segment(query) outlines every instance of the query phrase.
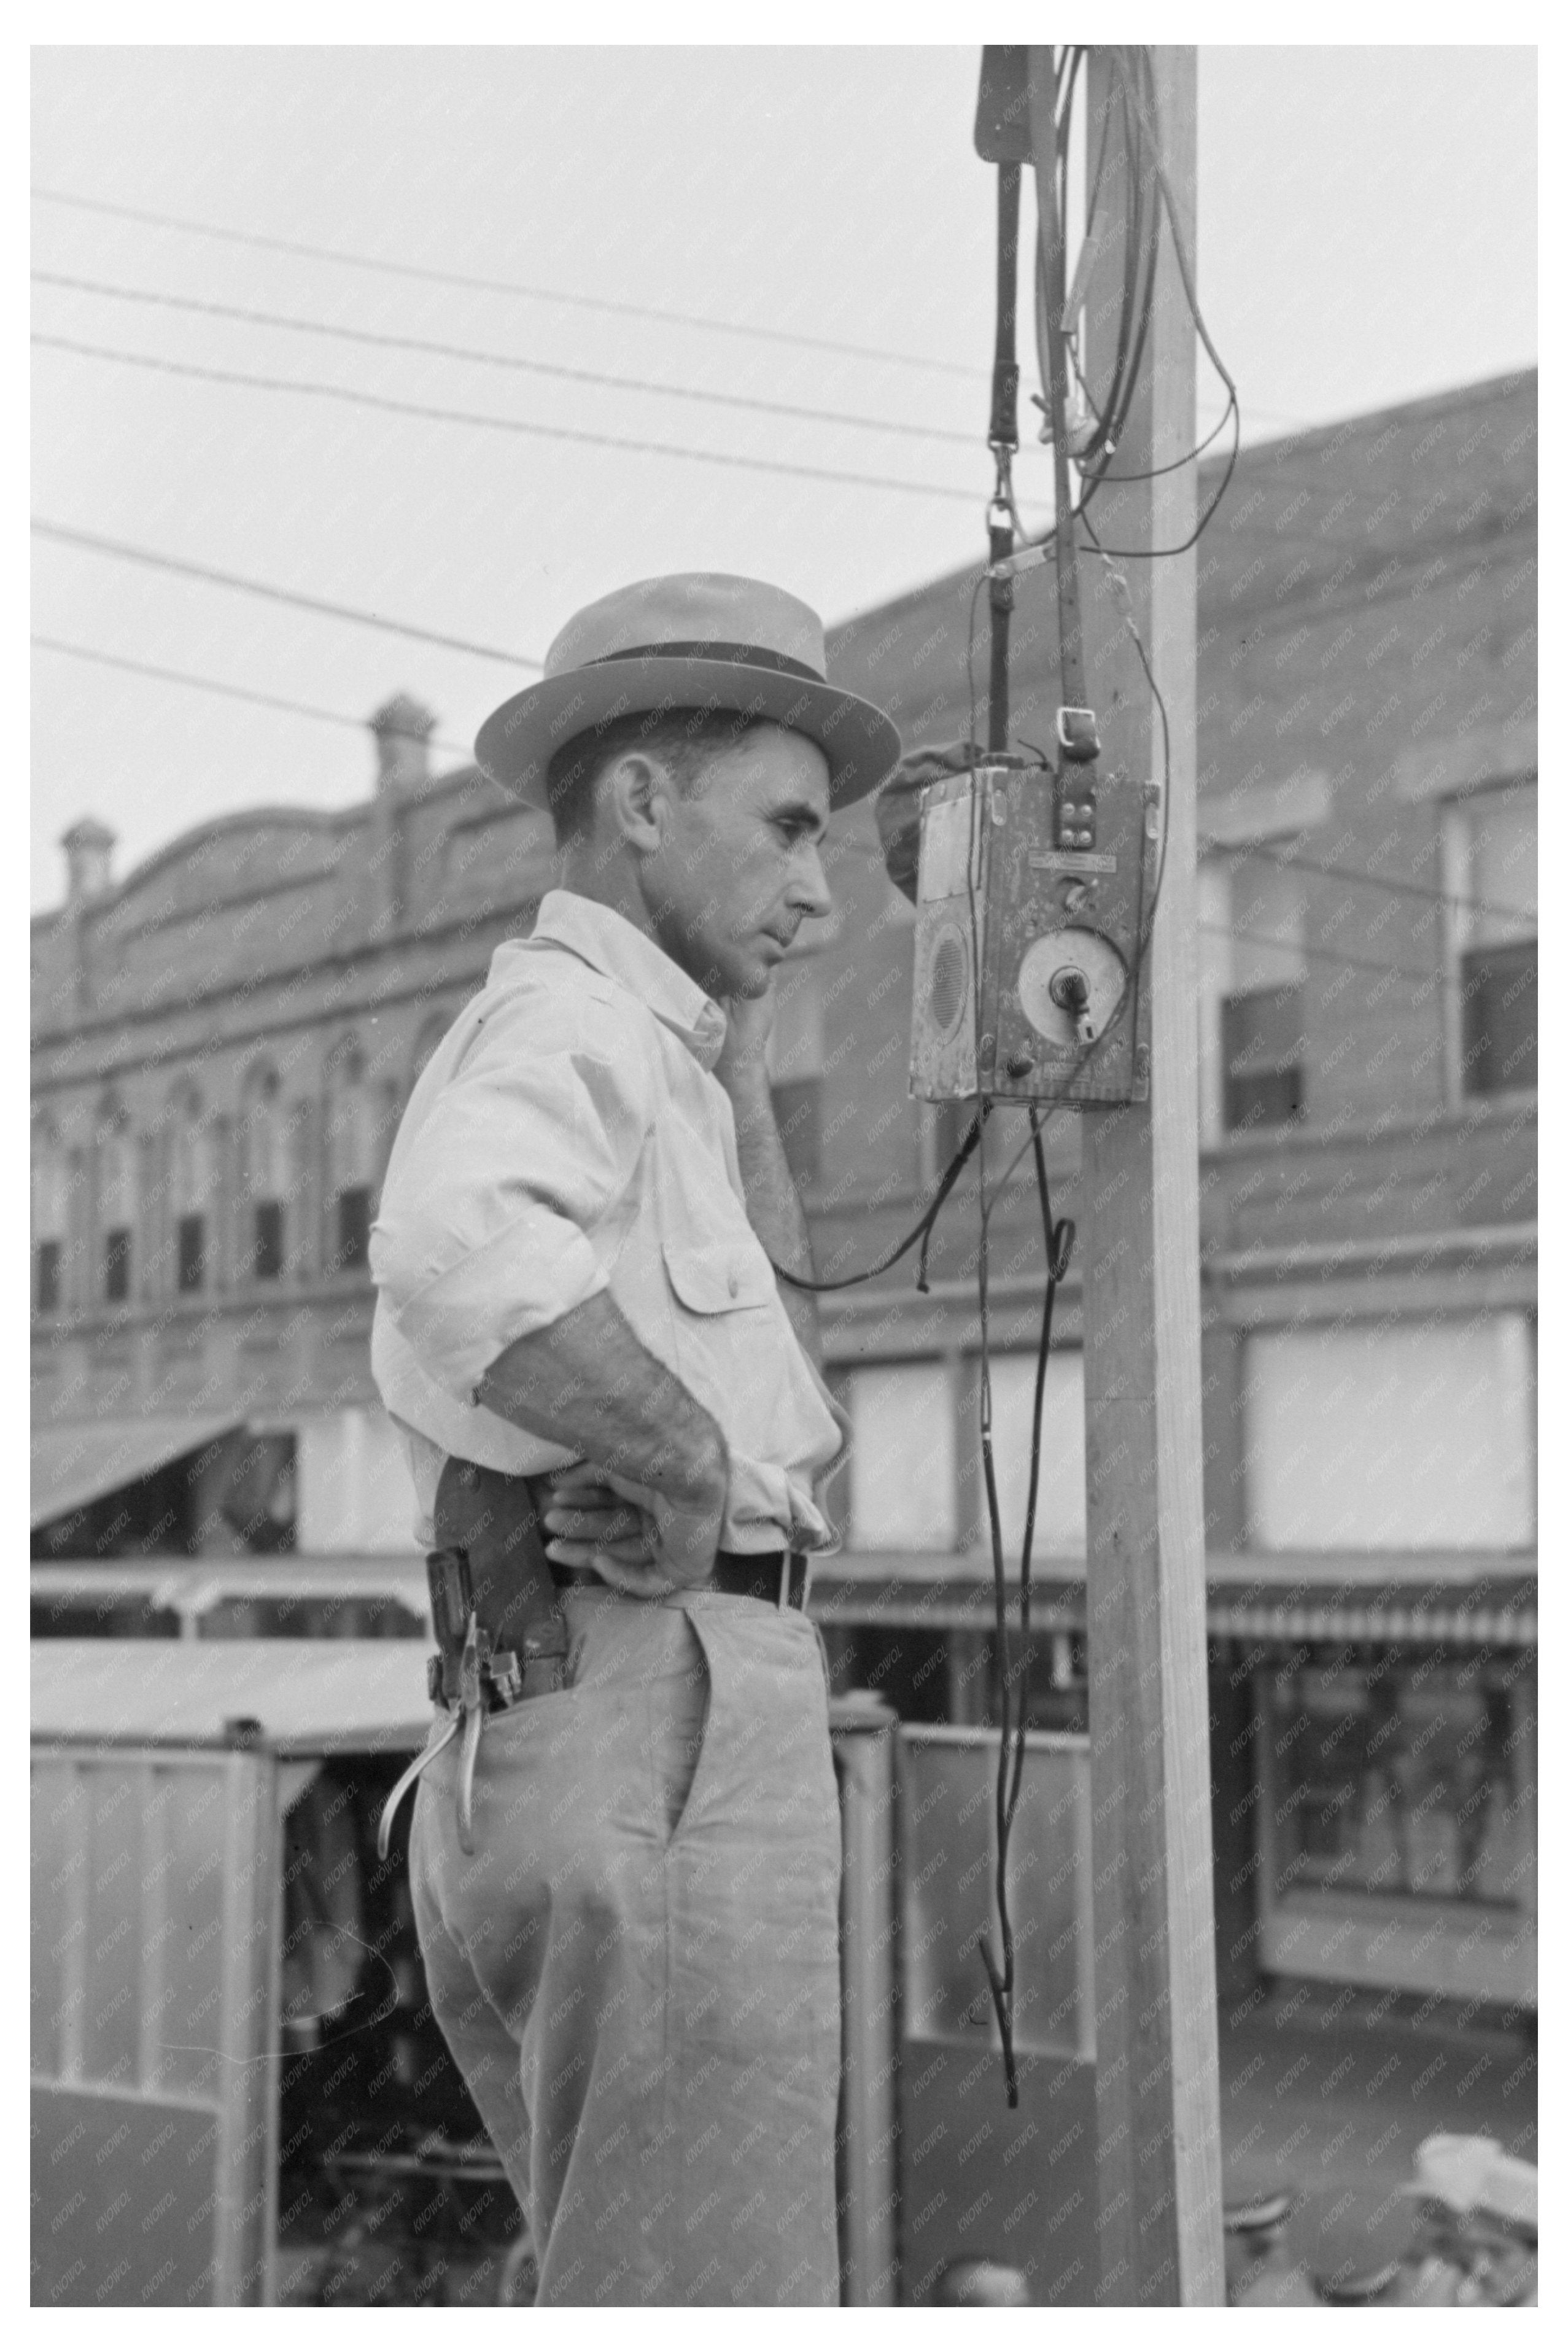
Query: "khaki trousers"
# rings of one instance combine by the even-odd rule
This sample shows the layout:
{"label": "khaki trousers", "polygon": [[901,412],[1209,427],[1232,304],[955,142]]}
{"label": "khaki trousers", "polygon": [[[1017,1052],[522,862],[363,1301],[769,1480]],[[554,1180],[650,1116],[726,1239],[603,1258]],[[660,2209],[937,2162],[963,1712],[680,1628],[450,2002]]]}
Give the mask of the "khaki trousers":
{"label": "khaki trousers", "polygon": [[821,1641],[807,1618],[754,1600],[704,1592],[648,1603],[588,1585],[563,1593],[571,1637],[567,1687],[489,1717],[476,1772],[472,1857],[456,1841],[454,1743],[420,1781],[411,1841],[413,1901],[435,2013],[531,2222],[543,2305],[836,2305],[838,2299],[834,2152],[840,2047],[837,1927],[841,1846]]}

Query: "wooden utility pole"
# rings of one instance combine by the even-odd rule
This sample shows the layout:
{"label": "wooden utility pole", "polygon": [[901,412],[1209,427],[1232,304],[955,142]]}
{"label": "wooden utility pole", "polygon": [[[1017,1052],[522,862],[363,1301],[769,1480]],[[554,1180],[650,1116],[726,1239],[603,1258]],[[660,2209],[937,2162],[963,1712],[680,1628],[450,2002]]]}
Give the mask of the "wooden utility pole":
{"label": "wooden utility pole", "polygon": [[[1195,556],[1191,552],[1116,563],[1168,715],[1171,766],[1163,876],[1152,952],[1152,1066],[1147,1103],[1082,1112],[1082,1266],[1088,1462],[1088,1609],[1101,2303],[1110,2305],[1224,2303],[1210,1799],[1198,1284],[1198,1116],[1195,919]],[[1196,463],[1178,463],[1195,443],[1195,336],[1167,225],[1163,223],[1152,310],[1135,402],[1119,448],[1088,518],[1108,549],[1172,549],[1189,539],[1196,519]],[[1125,625],[1116,583],[1081,535],[1081,598],[1089,691],[1105,747],[1101,767],[1159,780],[1164,767],[1161,722]],[[1090,49],[1087,141],[1091,167],[1106,138],[1099,214],[1108,226],[1090,268],[1082,338],[1091,394],[1110,373],[1108,341],[1121,306],[1131,173],[1108,54]],[[1194,267],[1195,50],[1188,46],[1152,49],[1164,171]]]}

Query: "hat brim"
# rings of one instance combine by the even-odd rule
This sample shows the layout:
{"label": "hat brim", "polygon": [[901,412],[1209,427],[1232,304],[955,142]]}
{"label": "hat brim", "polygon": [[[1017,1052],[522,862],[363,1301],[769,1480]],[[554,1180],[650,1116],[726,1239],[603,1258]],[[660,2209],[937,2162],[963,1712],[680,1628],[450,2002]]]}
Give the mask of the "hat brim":
{"label": "hat brim", "polygon": [[901,741],[895,724],[872,703],[829,684],[722,659],[650,656],[593,664],[527,688],[498,708],[480,727],[474,750],[479,766],[498,785],[534,806],[548,810],[547,776],[551,761],[567,742],[630,715],[695,707],[740,712],[798,732],[819,746],[828,762],[830,805],[837,809],[859,800],[884,782],[901,759]]}

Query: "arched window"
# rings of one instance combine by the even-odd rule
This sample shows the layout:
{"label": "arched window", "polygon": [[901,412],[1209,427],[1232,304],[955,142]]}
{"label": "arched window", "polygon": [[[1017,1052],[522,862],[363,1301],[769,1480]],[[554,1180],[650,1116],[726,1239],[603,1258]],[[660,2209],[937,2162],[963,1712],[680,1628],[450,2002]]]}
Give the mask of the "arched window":
{"label": "arched window", "polygon": [[205,1286],[216,1185],[211,1137],[196,1090],[186,1087],[176,1097],[173,1108],[171,1135],[170,1196],[174,1234],[176,1286],[181,1294],[199,1293]]}
{"label": "arched window", "polygon": [[110,1108],[105,1110],[99,1136],[98,1166],[98,1199],[102,1296],[107,1304],[120,1304],[130,1299],[136,1202],[134,1140],[124,1112]]}
{"label": "arched window", "polygon": [[36,1122],[31,1138],[31,1199],[33,1300],[38,1313],[50,1313],[61,1307],[63,1267],[67,1233],[68,1192],[65,1156],[51,1121]]}
{"label": "arched window", "polygon": [[249,1273],[258,1281],[278,1280],[283,1272],[286,1252],[287,1140],[279,1083],[275,1071],[256,1072],[247,1087],[242,1125],[242,1173],[248,1232],[244,1237],[248,1244]]}
{"label": "arched window", "polygon": [[374,1097],[362,1049],[352,1039],[337,1050],[328,1066],[327,1153],[330,1213],[329,1273],[363,1269],[368,1263],[368,1244],[377,1172],[378,1139]]}

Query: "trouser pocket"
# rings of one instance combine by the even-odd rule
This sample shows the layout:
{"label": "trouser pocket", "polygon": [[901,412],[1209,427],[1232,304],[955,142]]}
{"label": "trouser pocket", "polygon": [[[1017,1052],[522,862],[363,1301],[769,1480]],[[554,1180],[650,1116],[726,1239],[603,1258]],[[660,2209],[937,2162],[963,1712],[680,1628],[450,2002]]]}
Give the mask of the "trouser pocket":
{"label": "trouser pocket", "polygon": [[647,1685],[649,1703],[649,1758],[655,1814],[668,1839],[676,1837],[686,1812],[707,1739],[712,1685],[705,1653],[688,1620],[681,1618],[678,1658]]}

